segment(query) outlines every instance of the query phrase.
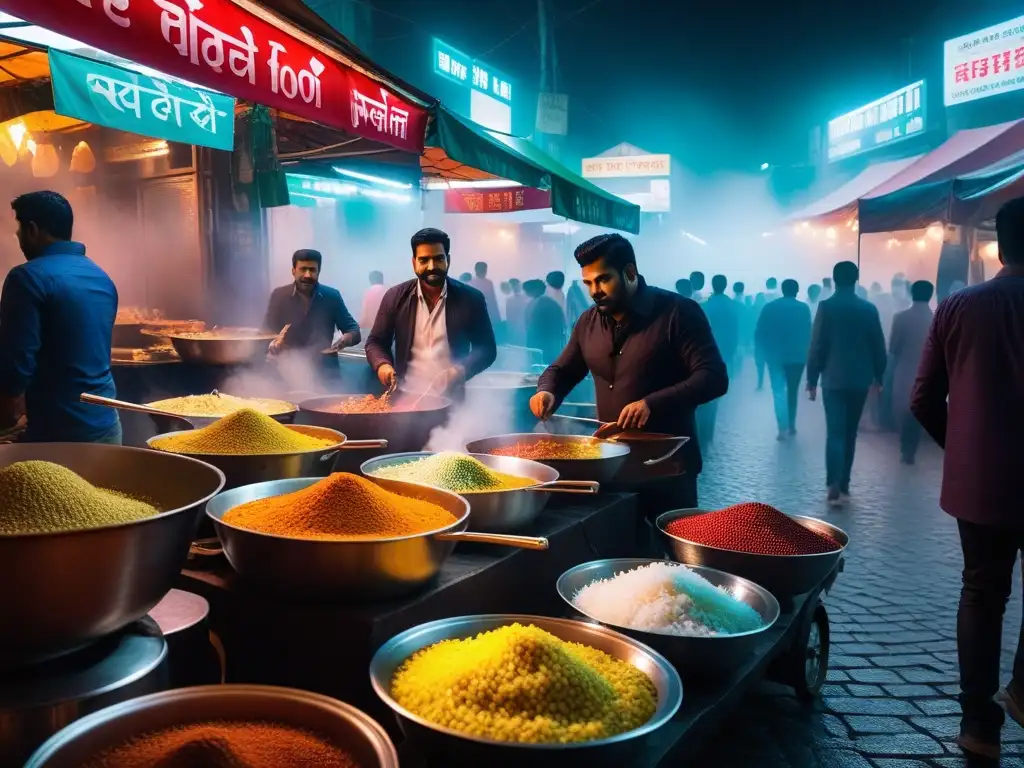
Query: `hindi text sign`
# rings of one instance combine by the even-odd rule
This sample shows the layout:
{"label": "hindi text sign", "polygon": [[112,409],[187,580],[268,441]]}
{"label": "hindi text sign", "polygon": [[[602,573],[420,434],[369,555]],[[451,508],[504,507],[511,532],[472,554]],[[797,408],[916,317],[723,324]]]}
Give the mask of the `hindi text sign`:
{"label": "hindi text sign", "polygon": [[508,188],[452,189],[445,190],[445,213],[506,213],[524,210],[543,210],[551,207],[550,192],[530,187],[512,187]]}
{"label": "hindi text sign", "polygon": [[944,104],[948,107],[1024,88],[1024,15],[1013,20],[944,42]]}

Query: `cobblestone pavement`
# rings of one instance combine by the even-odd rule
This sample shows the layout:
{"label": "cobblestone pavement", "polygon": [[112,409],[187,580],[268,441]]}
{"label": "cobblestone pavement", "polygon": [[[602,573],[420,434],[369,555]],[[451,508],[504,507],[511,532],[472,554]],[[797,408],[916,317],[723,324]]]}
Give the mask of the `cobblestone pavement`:
{"label": "cobblestone pavement", "polygon": [[[827,600],[832,634],[830,673],[820,701],[809,707],[799,705],[790,690],[765,683],[723,727],[719,738],[704,750],[699,764],[718,767],[823,766],[831,768],[915,768],[966,765],[953,741],[959,729],[955,620],[962,564],[955,523],[938,508],[942,453],[929,441],[922,449],[914,466],[901,466],[894,435],[861,431],[854,468],[851,505],[841,511],[828,510],[824,502],[824,420],[821,405],[802,399],[796,440],[776,443],[770,391],[754,393],[750,376],[739,381],[720,408],[716,443],[707,458],[700,484],[701,505],[712,508],[750,499],[765,501],[788,511],[827,518],[851,534],[845,569]],[[1010,600],[1004,630],[1003,673],[1009,672],[1020,624],[1021,606],[1019,592]],[[1024,730],[1010,721],[1003,731],[1003,766],[1024,766]]]}

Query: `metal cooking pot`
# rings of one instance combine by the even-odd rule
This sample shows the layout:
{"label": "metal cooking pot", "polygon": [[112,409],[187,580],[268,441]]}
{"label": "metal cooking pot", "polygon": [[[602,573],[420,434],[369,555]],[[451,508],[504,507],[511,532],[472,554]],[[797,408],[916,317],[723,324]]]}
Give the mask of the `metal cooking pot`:
{"label": "metal cooking pot", "polygon": [[601,457],[590,459],[539,459],[538,461],[556,470],[561,478],[569,480],[592,480],[603,484],[612,481],[625,463],[631,451],[629,445],[615,443],[590,437],[539,433],[520,433],[485,438],[473,441],[466,445],[467,452],[489,454],[496,449],[519,444],[531,445],[543,441],[550,441],[567,444],[592,444],[600,448]]}
{"label": "metal cooking pot", "polygon": [[69,651],[115,631],[144,616],[170,590],[186,560],[201,507],[224,487],[225,476],[214,466],[184,456],[127,447],[82,443],[23,444],[0,445],[0,467],[27,460],[41,460],[63,465],[95,485],[147,499],[166,513],[122,525],[63,532],[0,536],[0,615],[8,617],[0,623],[0,664],[20,665]]}
{"label": "metal cooking pot", "polygon": [[465,499],[452,493],[426,486],[371,477],[371,481],[383,488],[406,497],[427,501],[443,507],[456,517],[455,522],[437,531],[401,537],[366,540],[320,540],[284,537],[260,533],[226,523],[221,519],[231,509],[243,503],[299,491],[320,481],[314,478],[282,480],[249,485],[223,492],[207,503],[207,514],[212,521],[229,562],[241,576],[293,599],[328,597],[352,600],[376,600],[394,598],[416,591],[434,578],[458,541],[486,543],[542,550],[547,548],[547,539],[467,532],[470,505]]}
{"label": "metal cooking pot", "polygon": [[[365,395],[352,395],[320,397],[304,400],[299,403],[300,422],[338,430],[355,438],[364,439],[378,436],[387,440],[392,451],[420,451],[426,445],[433,430],[447,422],[452,403],[450,399],[432,395],[420,396],[397,394],[393,398],[393,411],[382,413],[341,414],[332,409],[354,397],[365,397]],[[415,410],[402,410],[403,405],[417,404]]]}
{"label": "metal cooking pot", "polygon": [[[532,524],[549,500],[551,492],[578,494],[596,494],[600,489],[599,483],[591,481],[561,481],[557,471],[541,463],[524,459],[483,454],[468,454],[494,470],[535,480],[535,484],[515,489],[465,493],[460,494],[470,503],[471,515],[470,522],[475,530],[500,533],[520,530]],[[434,455],[429,452],[410,452],[387,455],[365,461],[360,468],[362,474],[372,478],[382,468],[404,464]]]}
{"label": "metal cooking pot", "polygon": [[[225,488],[229,489],[266,481],[310,477],[322,477],[331,473],[338,451],[388,448],[387,440],[348,440],[347,436],[335,430],[317,427],[289,425],[288,428],[305,435],[334,440],[334,444],[327,447],[302,452],[244,455],[233,454],[183,453],[173,454],[195,458],[215,466],[224,473],[226,480]],[[156,435],[146,442],[151,449],[163,452],[155,443],[164,438],[187,434],[187,430]]]}
{"label": "metal cooking pot", "polygon": [[[240,331],[239,336],[231,338],[198,338],[188,335],[167,334],[171,343],[183,361],[196,364],[217,365],[236,365],[248,363],[265,357],[271,341],[276,338],[276,334],[268,334],[251,332],[244,335]],[[230,330],[224,329],[226,335]]]}
{"label": "metal cooking pot", "polygon": [[78,768],[84,761],[107,749],[116,747],[145,733],[191,724],[213,721],[260,721],[277,723],[318,733],[336,746],[348,750],[361,768],[398,768],[399,760],[395,748],[384,729],[366,714],[352,706],[319,694],[295,689],[253,685],[220,685],[178,689],[149,695],[109,707],[71,724],[40,747],[27,763],[25,768]]}

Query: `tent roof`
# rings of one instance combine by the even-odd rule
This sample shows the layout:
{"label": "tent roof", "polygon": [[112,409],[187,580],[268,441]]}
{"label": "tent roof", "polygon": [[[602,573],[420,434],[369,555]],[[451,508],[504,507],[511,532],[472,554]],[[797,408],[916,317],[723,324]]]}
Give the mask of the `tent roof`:
{"label": "tent roof", "polygon": [[788,220],[805,220],[844,212],[867,194],[920,159],[921,155],[908,158],[870,165],[860,173],[835,190],[814,203],[789,216]]}

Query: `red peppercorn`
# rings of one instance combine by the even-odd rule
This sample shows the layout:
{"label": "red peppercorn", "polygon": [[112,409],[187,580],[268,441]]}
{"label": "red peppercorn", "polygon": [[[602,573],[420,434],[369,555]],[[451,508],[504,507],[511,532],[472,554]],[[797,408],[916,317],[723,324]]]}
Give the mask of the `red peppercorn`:
{"label": "red peppercorn", "polygon": [[746,502],[716,511],[675,520],[665,528],[669,534],[703,545],[729,550],[765,555],[796,555],[819,554],[838,550],[841,546],[832,538],[807,528],[766,503]]}

